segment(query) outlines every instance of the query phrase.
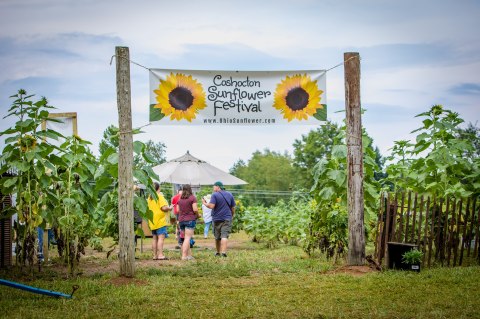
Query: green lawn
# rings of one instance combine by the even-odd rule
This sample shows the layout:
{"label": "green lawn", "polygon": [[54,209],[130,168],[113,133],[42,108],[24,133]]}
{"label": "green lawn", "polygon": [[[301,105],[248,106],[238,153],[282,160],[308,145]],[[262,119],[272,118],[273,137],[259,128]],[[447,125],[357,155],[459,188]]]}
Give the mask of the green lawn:
{"label": "green lawn", "polygon": [[[152,262],[148,250],[140,255],[136,278],[128,280],[117,277],[117,261],[90,256],[83,260],[84,273],[76,278],[68,279],[47,267],[31,281],[27,275],[18,276],[18,271],[0,272],[0,277],[46,289],[70,293],[72,285],[80,285],[72,300],[57,299],[0,286],[0,316],[7,318],[229,318],[480,318],[480,267],[440,268],[425,270],[419,273],[397,271],[371,272],[360,275],[342,273],[343,268],[338,265],[334,267],[322,257],[308,258],[299,247],[283,246],[270,250],[261,245],[249,242],[244,235],[235,234],[232,238],[235,242],[226,259],[215,258],[210,249],[206,249],[211,240],[197,242],[201,247],[193,250],[197,261],[189,262],[180,261],[172,238],[167,242],[169,262]],[[95,271],[87,270],[92,264],[96,265]]]}

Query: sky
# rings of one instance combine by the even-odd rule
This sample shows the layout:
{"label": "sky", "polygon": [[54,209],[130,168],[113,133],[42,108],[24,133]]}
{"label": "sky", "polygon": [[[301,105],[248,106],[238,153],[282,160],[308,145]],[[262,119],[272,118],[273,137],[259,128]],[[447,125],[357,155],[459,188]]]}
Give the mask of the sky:
{"label": "sky", "polygon": [[[457,113],[467,122],[480,126],[480,31],[480,0],[398,1],[372,0],[359,1],[307,0],[222,1],[106,0],[0,0],[0,116],[4,118],[12,102],[11,96],[21,88],[38,98],[45,96],[58,112],[77,112],[79,136],[92,142],[92,150],[96,154],[104,130],[111,124],[118,126],[115,62],[110,63],[116,46],[128,46],[131,60],[148,68],[207,70],[246,70],[251,71],[329,69],[343,62],[343,52],[359,52],[361,59],[361,107],[366,109],[361,122],[384,156],[397,140],[412,139],[410,132],[421,125],[420,119],[414,117],[437,103]],[[145,141],[149,139],[166,144],[167,160],[179,157],[187,151],[227,172],[239,158],[247,162],[254,151],[267,149],[293,154],[293,142],[317,127],[308,125],[202,127],[149,125],[134,139]],[[133,127],[148,125],[149,84],[149,70],[131,63],[132,109]],[[327,92],[328,118],[340,124],[345,115],[344,69],[341,65],[327,72]],[[0,130],[10,127],[14,121],[8,118],[1,120]]]}

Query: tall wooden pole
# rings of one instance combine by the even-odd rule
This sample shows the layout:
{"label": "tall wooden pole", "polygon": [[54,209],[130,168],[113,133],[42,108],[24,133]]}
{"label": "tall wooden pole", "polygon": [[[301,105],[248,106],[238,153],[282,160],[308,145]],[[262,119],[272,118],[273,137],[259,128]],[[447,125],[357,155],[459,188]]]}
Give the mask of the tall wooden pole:
{"label": "tall wooden pole", "polygon": [[119,150],[118,173],[118,203],[119,245],[120,249],[119,253],[120,271],[120,276],[133,277],[135,274],[135,259],[133,211],[133,146],[132,129],[131,106],[130,63],[128,47],[116,47],[116,71],[117,101],[119,120]]}
{"label": "tall wooden pole", "polygon": [[360,60],[359,53],[355,52],[344,53],[345,76],[346,120],[347,134],[346,138],[347,146],[347,177],[348,183],[347,196],[349,219],[348,223],[349,227],[349,243],[347,259],[348,265],[364,265],[365,261],[364,213],[363,169],[362,131],[361,118],[360,85]]}

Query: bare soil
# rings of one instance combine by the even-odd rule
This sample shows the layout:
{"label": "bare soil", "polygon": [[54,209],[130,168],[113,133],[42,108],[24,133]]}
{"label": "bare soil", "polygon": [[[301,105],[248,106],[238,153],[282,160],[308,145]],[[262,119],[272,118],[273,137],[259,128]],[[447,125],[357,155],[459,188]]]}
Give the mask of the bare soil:
{"label": "bare soil", "polygon": [[[104,251],[99,252],[89,247],[85,250],[85,255],[81,257],[75,276],[89,277],[106,274],[112,274],[111,283],[118,286],[130,284],[141,285],[147,284],[141,280],[128,278],[119,277],[118,246],[112,246],[112,243],[105,242]],[[162,267],[182,267],[187,264],[181,260],[181,252],[177,245],[176,239],[172,236],[165,241],[164,250],[165,255],[170,259],[166,260],[152,260],[151,238],[146,238],[137,242],[135,267],[138,269],[144,269]],[[14,270],[15,274],[11,273],[17,279],[21,278],[27,281],[31,278],[37,277],[42,277],[48,280],[60,277],[66,278],[69,277],[67,268],[58,257],[58,254],[54,246],[49,252],[50,257],[48,261],[42,264],[40,268],[35,266],[33,269],[35,274],[21,270]],[[359,276],[378,271],[368,266],[340,266],[324,274],[346,274],[354,276]],[[215,242],[213,238],[204,239],[196,237],[196,242],[193,251],[193,255],[200,250],[208,250],[213,254],[215,251]],[[235,238],[230,239],[228,244],[229,250],[244,249],[253,249],[249,243],[249,239],[241,237]],[[277,269],[272,269],[273,273],[277,272]],[[278,261],[281,262],[281,256]]]}
{"label": "bare soil", "polygon": [[330,271],[326,272],[326,274],[346,274],[354,276],[362,276],[366,274],[374,272],[378,272],[379,271],[369,266],[342,266],[337,268]]}

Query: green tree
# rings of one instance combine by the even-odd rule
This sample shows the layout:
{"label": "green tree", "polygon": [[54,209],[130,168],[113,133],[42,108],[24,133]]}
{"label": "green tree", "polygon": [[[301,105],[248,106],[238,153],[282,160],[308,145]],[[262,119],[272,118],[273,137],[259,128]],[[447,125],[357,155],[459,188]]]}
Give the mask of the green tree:
{"label": "green tree", "polygon": [[458,138],[471,142],[473,149],[469,151],[467,150],[466,149],[465,155],[466,157],[471,158],[480,158],[480,128],[477,127],[471,123],[469,123],[467,127],[463,129],[461,127],[458,131]]}
{"label": "green tree", "polygon": [[[144,155],[136,154],[134,156],[134,167],[152,166],[152,167],[166,162],[166,145],[161,142],[156,142],[149,140],[144,143]],[[147,156],[151,162],[145,160],[144,156]]]}
{"label": "green tree", "polygon": [[[240,188],[251,191],[288,191],[294,187],[295,181],[294,171],[291,158],[287,153],[283,154],[265,149],[263,152],[257,151],[253,153],[252,157],[246,165],[241,161],[237,161],[230,171],[238,177],[250,183]],[[253,204],[257,205],[262,204],[268,207],[278,201],[277,197],[259,193],[256,195],[245,196],[246,202],[251,205]]]}
{"label": "green tree", "polygon": [[240,159],[239,158],[230,169],[229,172],[231,174],[238,177],[240,175],[238,174],[243,174],[243,171],[246,169],[247,165],[244,160]]}
{"label": "green tree", "polygon": [[296,139],[293,145],[294,149],[293,156],[293,165],[296,169],[297,183],[302,187],[308,190],[310,190],[314,182],[312,174],[314,168],[320,159],[328,159],[331,153],[335,137],[339,135],[340,131],[339,125],[328,120],[325,124],[316,129],[311,131],[306,135],[302,135],[301,139]]}
{"label": "green tree", "polygon": [[99,150],[100,154],[104,154],[107,150],[108,148],[112,147],[118,151],[119,143],[119,130],[116,126],[112,125],[111,125],[107,127],[103,133],[103,139],[100,141],[99,146]]}

